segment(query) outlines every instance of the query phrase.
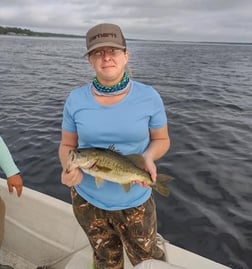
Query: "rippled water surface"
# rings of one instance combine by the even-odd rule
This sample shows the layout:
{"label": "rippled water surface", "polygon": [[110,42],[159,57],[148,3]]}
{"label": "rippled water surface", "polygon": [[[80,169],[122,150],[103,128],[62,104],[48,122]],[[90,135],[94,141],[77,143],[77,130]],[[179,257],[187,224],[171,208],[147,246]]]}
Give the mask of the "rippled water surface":
{"label": "rippled water surface", "polygon": [[[158,229],[170,242],[236,269],[252,269],[252,89],[252,45],[181,43],[129,41],[130,62],[133,78],[142,82],[153,85],[162,95],[169,120],[169,127],[172,144],[170,151],[158,163],[158,171],[174,175],[175,179],[170,185],[171,193],[167,199],[155,194],[158,216]],[[60,183],[60,166],[57,154],[63,105],[70,90],[90,81],[94,74],[83,57],[84,51],[84,40],[80,39],[40,38],[0,36],[0,133],[7,143],[22,173],[25,185],[66,201],[70,202],[69,190]]]}

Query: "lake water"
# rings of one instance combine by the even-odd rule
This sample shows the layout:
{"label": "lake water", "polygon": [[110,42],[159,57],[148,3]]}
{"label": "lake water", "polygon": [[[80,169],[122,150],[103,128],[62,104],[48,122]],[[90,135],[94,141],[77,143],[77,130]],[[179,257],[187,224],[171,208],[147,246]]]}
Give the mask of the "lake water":
{"label": "lake water", "polygon": [[[214,44],[129,41],[130,63],[133,79],[152,85],[159,91],[164,101],[169,121],[169,127],[172,144],[170,151],[157,163],[160,172],[171,174],[176,178],[170,185],[171,194],[167,199],[155,193],[158,217],[158,230],[167,239],[174,244],[236,269],[252,269],[252,80],[252,46],[239,44]],[[69,202],[70,198],[68,188],[60,184],[60,166],[57,154],[60,137],[62,111],[65,99],[71,90],[90,81],[94,74],[84,57],[84,39],[43,38],[8,36],[0,36],[0,133],[7,143],[21,171],[26,186]]]}

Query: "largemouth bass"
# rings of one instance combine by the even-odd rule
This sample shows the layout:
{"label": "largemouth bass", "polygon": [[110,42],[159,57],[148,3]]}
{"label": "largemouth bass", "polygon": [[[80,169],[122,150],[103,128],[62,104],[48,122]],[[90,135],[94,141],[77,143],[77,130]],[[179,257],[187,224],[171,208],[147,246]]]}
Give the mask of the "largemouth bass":
{"label": "largemouth bass", "polygon": [[137,181],[143,182],[147,185],[151,187],[160,194],[164,196],[168,196],[169,192],[168,186],[168,182],[173,179],[171,176],[163,174],[157,174],[157,178],[156,183],[152,181],[150,174],[143,169],[144,165],[144,159],[142,155],[135,154],[127,155],[123,155],[114,149],[114,147],[109,147],[108,149],[100,148],[87,148],[75,150],[70,150],[67,163],[67,173],[76,168],[79,168],[86,173],[91,175],[95,177],[97,187],[101,186],[104,180],[112,181],[121,185],[127,193],[130,189],[132,182]]}

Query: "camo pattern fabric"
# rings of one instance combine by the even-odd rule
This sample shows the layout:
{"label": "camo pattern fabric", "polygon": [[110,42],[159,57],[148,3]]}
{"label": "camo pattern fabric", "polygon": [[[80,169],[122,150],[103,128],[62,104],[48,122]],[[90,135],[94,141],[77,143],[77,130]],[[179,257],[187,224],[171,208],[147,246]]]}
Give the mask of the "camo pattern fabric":
{"label": "camo pattern fabric", "polygon": [[73,210],[76,218],[88,237],[94,252],[94,259],[95,269],[124,269],[123,246],[125,250],[133,266],[134,266],[140,263],[144,260],[152,259],[165,260],[165,256],[163,250],[158,247],[156,237],[157,230],[156,221],[156,207],[153,196],[152,196],[142,205],[138,207],[122,210],[109,211],[100,209],[90,204],[79,195],[74,188],[71,188],[71,194],[73,205]]}

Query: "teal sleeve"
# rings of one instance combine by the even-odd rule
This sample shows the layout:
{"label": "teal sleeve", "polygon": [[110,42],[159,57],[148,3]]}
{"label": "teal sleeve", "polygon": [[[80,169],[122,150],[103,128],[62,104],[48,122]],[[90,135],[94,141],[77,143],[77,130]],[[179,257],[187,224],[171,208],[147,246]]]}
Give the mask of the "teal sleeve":
{"label": "teal sleeve", "polygon": [[7,178],[20,172],[15,163],[8,148],[5,143],[1,136],[0,137],[0,167],[4,172]]}

